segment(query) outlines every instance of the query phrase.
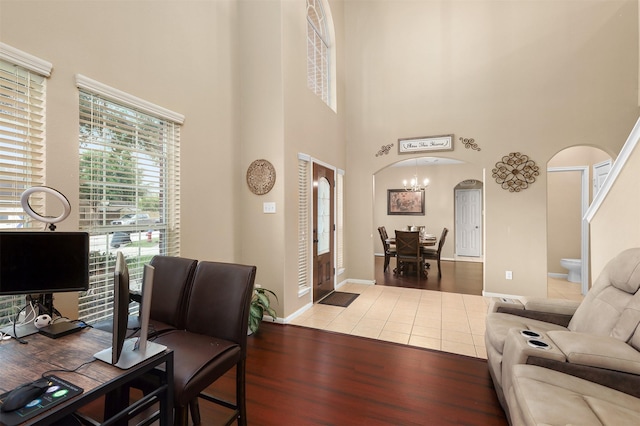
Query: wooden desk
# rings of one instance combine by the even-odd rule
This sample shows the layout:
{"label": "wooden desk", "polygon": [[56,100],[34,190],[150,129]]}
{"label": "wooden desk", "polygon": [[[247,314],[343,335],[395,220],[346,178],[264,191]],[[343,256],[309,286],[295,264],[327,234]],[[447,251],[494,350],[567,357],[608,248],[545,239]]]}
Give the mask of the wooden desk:
{"label": "wooden desk", "polygon": [[[140,408],[145,403],[159,402],[160,410],[153,414],[159,418],[161,426],[170,426],[173,422],[173,352],[168,350],[153,358],[145,361],[127,370],[122,370],[98,360],[83,366],[75,372],[65,372],[57,371],[49,373],[84,389],[83,393],[49,409],[42,414],[27,421],[23,425],[47,425],[72,413],[84,405],[102,396],[106,396],[105,419],[110,417],[108,424],[126,424],[124,420],[132,408]],[[39,334],[32,335],[24,338],[29,344],[21,344],[13,339],[0,342],[0,393],[4,393],[26,382],[39,379],[41,374],[50,370],[63,369],[72,370],[86,362],[94,360],[93,354],[101,350],[111,346],[111,334],[100,330],[88,328],[79,332],[56,339],[52,339]],[[128,385],[138,378],[154,370],[161,365],[165,367],[161,386],[154,392],[133,403],[128,407],[119,405],[123,400],[121,389],[128,389]]]}

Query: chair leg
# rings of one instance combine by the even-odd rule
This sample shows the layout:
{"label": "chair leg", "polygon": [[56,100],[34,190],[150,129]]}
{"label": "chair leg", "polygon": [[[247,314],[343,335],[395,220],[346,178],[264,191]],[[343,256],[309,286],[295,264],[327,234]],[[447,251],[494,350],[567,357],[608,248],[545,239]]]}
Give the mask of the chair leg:
{"label": "chair leg", "polygon": [[174,426],[188,426],[188,407],[182,406],[175,406],[174,409]]}
{"label": "chair leg", "polygon": [[245,380],[246,360],[242,359],[237,365],[236,368],[236,404],[238,408],[238,426],[247,426],[246,401],[246,384]]}
{"label": "chair leg", "polygon": [[189,409],[193,423],[194,426],[197,426],[201,424],[201,419],[199,409],[199,404],[198,399],[197,397],[190,401],[189,402]]}
{"label": "chair leg", "polygon": [[386,255],[385,256],[384,264],[383,271],[384,272],[386,272],[387,271],[390,259],[390,257]]}
{"label": "chair leg", "polygon": [[440,279],[441,275],[441,267],[440,260],[438,257],[437,262],[438,272],[438,276]]}

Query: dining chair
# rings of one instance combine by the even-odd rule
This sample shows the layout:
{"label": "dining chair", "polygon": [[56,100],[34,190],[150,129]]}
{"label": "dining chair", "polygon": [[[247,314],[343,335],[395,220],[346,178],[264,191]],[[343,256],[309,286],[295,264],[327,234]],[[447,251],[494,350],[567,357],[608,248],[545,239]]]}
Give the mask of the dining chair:
{"label": "dining chair", "polygon": [[446,237],[448,233],[448,228],[444,227],[440,239],[438,243],[437,249],[423,248],[422,251],[422,256],[425,261],[428,259],[437,261],[438,273],[438,277],[441,278],[441,255],[442,249],[445,243]]}
{"label": "dining chair", "polygon": [[424,266],[424,260],[422,255],[421,246],[419,238],[419,232],[403,231],[397,230],[395,231],[396,239],[396,252],[397,266],[395,272],[397,274],[406,273],[407,264],[414,264],[419,278],[427,275]]}
{"label": "dining chair", "polygon": [[378,229],[381,239],[384,251],[385,258],[384,263],[383,272],[387,271],[390,260],[390,258],[396,256],[396,249],[391,247],[387,241],[388,239],[388,235],[384,226],[378,227]]}
{"label": "dining chair", "polygon": [[[188,301],[185,322],[185,329],[170,331],[159,336],[154,342],[165,345],[174,351],[174,395],[175,425],[184,426],[188,424],[189,410],[194,425],[200,424],[198,397],[234,410],[226,425],[237,421],[239,425],[247,425],[245,396],[246,390],[245,376],[247,349],[247,337],[250,302],[253,292],[256,271],[256,267],[236,264],[201,261],[196,268],[190,296]],[[226,401],[203,393],[205,389],[219,378],[235,368],[236,388],[235,402]]]}

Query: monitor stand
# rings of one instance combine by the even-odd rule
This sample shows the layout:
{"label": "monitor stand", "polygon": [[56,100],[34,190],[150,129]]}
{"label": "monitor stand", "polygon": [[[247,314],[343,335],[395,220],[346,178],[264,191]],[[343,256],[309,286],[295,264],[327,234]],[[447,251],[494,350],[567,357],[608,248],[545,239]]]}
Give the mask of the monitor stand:
{"label": "monitor stand", "polygon": [[[137,346],[138,337],[133,337],[125,340],[121,354],[117,363],[113,365],[121,369],[128,369],[138,364],[163,352],[167,347],[163,345],[149,341],[146,342],[146,350],[140,350]],[[112,365],[112,348],[110,347],[94,354],[95,358]]]}

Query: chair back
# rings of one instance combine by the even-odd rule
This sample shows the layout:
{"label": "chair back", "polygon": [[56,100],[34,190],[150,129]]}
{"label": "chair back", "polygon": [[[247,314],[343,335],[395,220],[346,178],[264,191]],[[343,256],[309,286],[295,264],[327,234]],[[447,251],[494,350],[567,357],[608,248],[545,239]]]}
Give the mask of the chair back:
{"label": "chair back", "polygon": [[165,256],[156,255],[151,260],[149,264],[155,268],[150,310],[150,320],[157,320],[181,330],[184,326],[186,307],[194,273],[197,264],[197,260],[179,257]]}
{"label": "chair back", "polygon": [[440,257],[441,251],[446,239],[446,237],[448,233],[448,229],[445,227],[442,232],[440,239],[438,243],[437,254],[438,252],[438,257]]}
{"label": "chair back", "polygon": [[246,348],[250,303],[253,294],[256,271],[255,266],[205,261],[200,261],[196,269],[188,304],[185,328],[189,332],[207,335],[237,343],[242,347],[243,356],[246,355]]}
{"label": "chair back", "polygon": [[398,258],[417,258],[421,257],[421,250],[419,238],[419,232],[415,231],[405,231],[395,230],[396,238],[396,254]]}
{"label": "chair back", "polygon": [[384,251],[387,252],[389,249],[389,244],[387,243],[388,235],[384,226],[380,226],[382,227],[378,227],[378,229],[382,243]]}

